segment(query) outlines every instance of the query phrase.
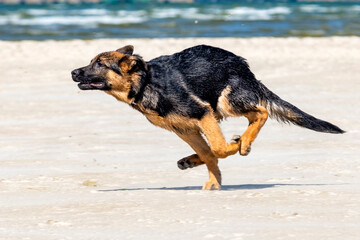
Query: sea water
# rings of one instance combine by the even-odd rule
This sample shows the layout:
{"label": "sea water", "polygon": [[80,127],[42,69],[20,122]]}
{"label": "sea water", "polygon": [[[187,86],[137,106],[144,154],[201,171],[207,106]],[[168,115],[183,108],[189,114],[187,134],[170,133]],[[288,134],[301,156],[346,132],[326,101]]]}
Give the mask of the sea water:
{"label": "sea water", "polygon": [[61,3],[33,5],[24,3],[11,5],[5,4],[0,4],[0,40],[23,40],[27,39],[36,40],[54,39],[58,40],[69,39],[124,38],[159,38],[200,37],[244,37],[267,36],[282,37],[293,36],[297,37],[312,36],[360,36],[360,2],[314,2],[278,1],[247,1],[201,1],[193,3],[160,3],[152,1],[110,2],[102,2],[95,4],[77,4]]}

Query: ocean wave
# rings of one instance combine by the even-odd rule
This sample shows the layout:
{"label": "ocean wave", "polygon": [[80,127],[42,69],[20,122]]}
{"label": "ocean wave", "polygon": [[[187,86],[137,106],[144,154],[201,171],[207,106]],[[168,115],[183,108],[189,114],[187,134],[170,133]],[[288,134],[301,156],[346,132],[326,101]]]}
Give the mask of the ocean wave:
{"label": "ocean wave", "polygon": [[355,5],[350,8],[354,11],[360,11],[360,5]]}
{"label": "ocean wave", "polygon": [[16,16],[0,17],[0,24],[2,25],[6,24],[23,26],[40,25],[44,26],[49,25],[85,25],[89,27],[94,26],[101,24],[116,25],[136,23],[146,22],[147,18],[135,16],[128,16],[125,18],[121,17],[107,16],[52,16],[32,18],[21,18],[19,14]]}
{"label": "ocean wave", "polygon": [[44,16],[49,16],[58,15],[63,16],[68,15],[66,16],[72,15],[81,16],[85,15],[86,16],[102,16],[118,14],[131,16],[133,15],[137,15],[137,16],[146,14],[146,10],[135,10],[131,11],[123,10],[118,10],[98,9],[94,9],[91,8],[87,9],[79,9],[63,10],[59,10],[31,9],[23,10],[20,12],[33,17]]}
{"label": "ocean wave", "polygon": [[355,13],[359,11],[360,11],[360,5],[346,6],[331,6],[333,7],[326,6],[322,6],[314,4],[309,4],[311,5],[304,5],[299,7],[300,11],[307,13],[318,13],[323,14],[330,13],[330,14],[342,12],[351,13]]}
{"label": "ocean wave", "polygon": [[0,40],[15,40],[32,39],[36,40],[51,39],[91,38],[136,37],[156,37],[229,37],[274,36],[307,36],[360,35],[359,24],[360,3],[334,3],[328,2],[296,3],[292,1],[266,1],[266,3],[252,3],[252,1],[240,1],[229,4],[210,4],[204,1],[197,1],[197,4],[134,4],[130,3],[108,4],[55,4],[33,5],[22,4],[9,6],[0,4]]}
{"label": "ocean wave", "polygon": [[110,13],[110,11],[105,9],[84,9],[80,10],[73,10],[76,12],[80,15],[106,15]]}
{"label": "ocean wave", "polygon": [[340,11],[338,7],[327,7],[316,5],[310,4],[312,5],[308,5],[300,6],[300,11],[308,13],[328,13]]}
{"label": "ocean wave", "polygon": [[228,20],[269,20],[273,19],[275,15],[287,15],[291,13],[291,10],[287,7],[276,7],[267,9],[263,9],[244,7],[237,7],[233,9],[230,9],[226,11],[228,15],[226,18]]}
{"label": "ocean wave", "polygon": [[117,10],[119,11],[111,12],[110,13],[110,14],[114,14],[113,13],[118,16],[123,17],[142,17],[146,18],[148,17],[147,12],[148,11],[142,10],[133,11],[121,10]]}
{"label": "ocean wave", "polygon": [[276,7],[267,9],[263,9],[246,7],[238,7],[231,9],[224,9],[212,8],[202,9],[196,8],[178,9],[172,8],[154,9],[150,16],[152,18],[181,18],[199,20],[222,20],[226,21],[243,20],[269,20],[273,19],[277,15],[286,15],[291,13],[290,9],[286,7]]}
{"label": "ocean wave", "polygon": [[160,9],[155,9],[149,14],[154,18],[160,18],[158,19],[167,18],[188,17],[194,14],[197,14],[199,9],[195,8],[180,9],[174,8],[162,8]]}
{"label": "ocean wave", "polygon": [[68,10],[38,9],[26,9],[28,10],[23,10],[6,15],[0,16],[0,25],[10,24],[9,25],[29,26],[64,25],[74,25],[87,26],[89,27],[103,24],[110,25],[135,24],[147,21],[146,11],[141,10],[135,11],[118,10],[96,9],[83,9],[79,10],[75,9]]}
{"label": "ocean wave", "polygon": [[274,16],[290,14],[291,10],[285,7],[277,7],[266,9],[243,7],[238,7],[231,9],[222,9],[212,8],[202,9],[193,7],[191,8],[157,8],[146,11],[142,10],[131,11],[123,10],[95,9],[84,9],[78,10],[74,9],[65,11],[61,10],[47,9],[29,9],[0,17],[0,24],[3,25],[5,24],[29,26],[34,25],[86,25],[90,26],[102,24],[115,25],[128,24],[132,24],[144,22],[150,19],[173,19],[178,18],[183,19],[204,20],[231,21],[246,20],[250,21],[261,20],[272,20]]}
{"label": "ocean wave", "polygon": [[207,20],[211,20],[216,19],[216,15],[215,15],[211,12],[201,12],[202,10],[198,8],[185,8],[181,9],[171,8],[162,8],[160,9],[155,9],[151,12],[149,13],[149,17],[152,18],[158,19],[177,18],[188,19]]}
{"label": "ocean wave", "polygon": [[206,7],[187,7],[183,8],[169,7],[141,8],[129,10],[118,8],[73,8],[63,9],[49,8],[51,9],[39,8],[20,9],[16,11],[3,12],[0,16],[0,25],[4,25],[9,24],[13,26],[31,26],[62,25],[85,26],[89,27],[96,26],[103,24],[110,25],[136,24],[158,19],[164,21],[168,20],[177,21],[185,20],[204,21],[219,21],[223,22],[242,21],[267,21],[283,19],[288,15],[301,13],[306,14],[315,14],[332,16],[337,13],[348,13],[352,16],[360,11],[360,5],[342,6],[325,6],[318,4],[306,4],[300,5],[295,8],[290,6],[275,6],[268,8],[261,6],[256,7],[246,6],[239,6],[231,8],[210,6]]}
{"label": "ocean wave", "polygon": [[38,16],[42,16],[61,15],[106,15],[112,12],[106,9],[94,9],[90,8],[88,9],[79,9],[65,10],[59,9],[61,10],[47,9],[30,9],[22,10],[21,12],[34,17]]}

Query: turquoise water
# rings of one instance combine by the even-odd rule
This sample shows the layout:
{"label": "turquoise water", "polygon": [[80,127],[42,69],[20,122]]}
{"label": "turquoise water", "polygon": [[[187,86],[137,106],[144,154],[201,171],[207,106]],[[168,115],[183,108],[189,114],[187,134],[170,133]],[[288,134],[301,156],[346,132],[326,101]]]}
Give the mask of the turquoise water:
{"label": "turquoise water", "polygon": [[72,4],[63,4],[25,5],[26,4],[10,5],[0,4],[0,40],[23,40],[28,39],[37,40],[54,39],[58,40],[69,39],[124,38],[205,37],[244,37],[267,36],[283,37],[292,36],[360,36],[360,3],[353,2],[347,3],[324,2],[300,3],[292,1],[271,1],[267,2],[249,1],[242,3],[238,1],[228,1],[222,4],[205,1],[189,4],[164,4],[132,1],[132,3]]}

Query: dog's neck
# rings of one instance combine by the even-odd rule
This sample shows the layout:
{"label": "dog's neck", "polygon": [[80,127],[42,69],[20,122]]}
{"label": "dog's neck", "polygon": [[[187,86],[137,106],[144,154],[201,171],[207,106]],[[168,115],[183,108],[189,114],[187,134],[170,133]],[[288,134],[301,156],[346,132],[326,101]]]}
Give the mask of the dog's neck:
{"label": "dog's neck", "polygon": [[145,108],[143,107],[142,100],[144,96],[145,88],[150,84],[151,80],[151,75],[149,71],[146,71],[139,75],[139,78],[137,82],[133,82],[128,93],[127,98],[128,99],[127,103],[132,107],[137,110],[143,113],[145,112]]}
{"label": "dog's neck", "polygon": [[[107,94],[111,95],[117,99],[119,101],[125,102],[126,103],[132,106],[138,105],[139,101],[141,101],[145,87],[146,87],[150,80],[150,75],[146,69],[145,71],[138,72],[140,73],[133,79],[129,80],[124,83],[124,85],[128,85],[123,88],[123,89],[119,90],[115,90],[105,91]],[[128,89],[128,92],[123,90]]]}
{"label": "dog's neck", "polygon": [[135,83],[132,84],[129,92],[127,98],[131,100],[131,105],[135,105],[138,104],[141,99],[142,99],[145,88],[150,82],[150,74],[149,72],[145,72],[144,74],[139,76],[139,80]]}
{"label": "dog's neck", "polygon": [[131,89],[129,92],[128,99],[131,99],[129,105],[140,112],[144,114],[157,114],[155,111],[159,96],[160,93],[152,83],[152,75],[150,71],[147,71],[143,78],[139,81],[140,85],[133,87],[133,85]]}

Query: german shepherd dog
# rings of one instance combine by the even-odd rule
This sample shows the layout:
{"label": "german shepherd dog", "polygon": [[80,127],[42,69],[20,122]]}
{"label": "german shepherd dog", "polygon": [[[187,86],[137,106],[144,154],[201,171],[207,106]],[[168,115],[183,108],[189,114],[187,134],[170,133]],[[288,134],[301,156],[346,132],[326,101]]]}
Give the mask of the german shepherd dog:
{"label": "german shepherd dog", "polygon": [[[114,51],[101,53],[94,58],[89,65],[72,71],[72,78],[81,90],[102,90],[113,96],[118,100],[126,103],[143,114],[152,124],[174,132],[197,153],[178,160],[178,167],[182,170],[206,164],[209,174],[209,180],[204,184],[203,189],[208,190],[217,190],[221,188],[221,175],[218,165],[218,158],[225,158],[238,152],[244,156],[248,155],[251,149],[251,145],[269,116],[275,118],[279,121],[287,122],[316,131],[331,133],[345,133],[340,128],[328,122],[320,120],[302,111],[296,107],[280,98],[256,79],[245,59],[230,52],[219,48],[203,45],[192,47],[172,55],[162,56],[146,62],[138,55],[133,54],[134,47],[129,45]],[[230,143],[226,142],[218,123],[224,118],[242,116],[247,118],[249,122],[248,129],[240,136],[235,134]],[[207,140],[203,138],[202,133]]]}

